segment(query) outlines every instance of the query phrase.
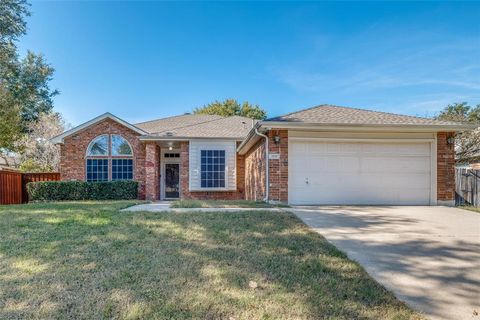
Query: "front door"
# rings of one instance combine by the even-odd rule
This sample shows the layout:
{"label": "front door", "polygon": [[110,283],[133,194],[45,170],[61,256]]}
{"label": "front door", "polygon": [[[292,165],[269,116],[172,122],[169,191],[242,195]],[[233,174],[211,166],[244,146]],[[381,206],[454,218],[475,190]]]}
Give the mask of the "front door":
{"label": "front door", "polygon": [[179,171],[180,165],[177,163],[168,163],[166,164],[165,165],[165,198],[179,198],[180,194],[179,185]]}

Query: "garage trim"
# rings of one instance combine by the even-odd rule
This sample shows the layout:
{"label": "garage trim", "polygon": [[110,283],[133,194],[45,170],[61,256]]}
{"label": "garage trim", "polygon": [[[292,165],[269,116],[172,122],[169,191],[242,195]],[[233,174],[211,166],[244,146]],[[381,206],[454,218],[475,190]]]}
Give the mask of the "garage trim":
{"label": "garage trim", "polygon": [[[376,143],[374,142],[383,143],[430,143],[430,159],[431,163],[430,168],[430,205],[437,205],[437,139],[436,134],[433,139],[425,138],[412,139],[398,138],[399,139],[391,138],[387,139],[383,138],[342,138],[308,137],[289,137],[289,150],[291,150],[290,145],[291,141],[307,141],[330,142],[357,142]],[[291,181],[290,176],[292,170],[289,169],[288,172],[289,177],[289,181]],[[290,196],[290,192],[287,193],[289,198],[288,202],[291,203]],[[289,158],[291,154],[289,151]]]}

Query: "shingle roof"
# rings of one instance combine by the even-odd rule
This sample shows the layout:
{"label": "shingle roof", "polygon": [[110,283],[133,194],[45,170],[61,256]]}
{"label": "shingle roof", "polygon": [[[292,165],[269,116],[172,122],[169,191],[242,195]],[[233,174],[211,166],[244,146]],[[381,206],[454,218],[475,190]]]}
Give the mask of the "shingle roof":
{"label": "shingle roof", "polygon": [[269,119],[265,121],[286,122],[300,122],[316,124],[349,125],[413,125],[459,125],[459,123],[447,121],[443,121],[426,118],[389,113],[369,110],[329,105],[321,105]]}
{"label": "shingle roof", "polygon": [[209,138],[245,138],[255,122],[252,119],[240,116],[224,117],[216,115],[195,115],[187,114],[185,115],[177,116],[166,118],[135,124],[136,127],[148,132],[150,136],[164,137]]}

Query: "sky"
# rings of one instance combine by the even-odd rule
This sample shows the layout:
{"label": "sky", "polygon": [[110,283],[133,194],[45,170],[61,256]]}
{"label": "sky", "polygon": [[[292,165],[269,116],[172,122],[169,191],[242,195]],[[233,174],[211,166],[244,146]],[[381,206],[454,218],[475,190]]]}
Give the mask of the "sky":
{"label": "sky", "polygon": [[232,98],[257,104],[267,110],[270,117],[321,104],[331,104],[421,116],[433,116],[450,103],[465,101],[473,105],[480,103],[480,2],[201,2],[33,1],[31,7],[32,15],[27,19],[28,33],[18,43],[23,55],[28,50],[43,54],[56,71],[51,86],[61,92],[55,99],[55,110],[61,112],[69,123],[77,125],[108,111],[132,123],[185,113],[213,101]]}

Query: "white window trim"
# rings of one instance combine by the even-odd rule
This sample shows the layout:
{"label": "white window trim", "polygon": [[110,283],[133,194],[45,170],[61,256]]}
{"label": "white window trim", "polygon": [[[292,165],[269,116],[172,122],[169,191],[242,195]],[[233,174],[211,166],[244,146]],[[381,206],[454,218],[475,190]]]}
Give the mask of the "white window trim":
{"label": "white window trim", "polygon": [[[123,180],[112,180],[112,159],[125,159],[132,160],[132,180],[135,181],[136,179],[136,160],[134,150],[132,146],[128,140],[123,136],[119,134],[101,134],[92,139],[88,145],[85,152],[84,161],[84,181],[87,182],[87,161],[90,159],[107,159],[108,165],[108,179],[105,181],[100,181],[102,182],[119,181]],[[132,152],[132,155],[112,155],[112,136],[115,135],[122,137],[128,144]],[[108,136],[108,151],[107,155],[89,155],[89,150],[91,146],[98,138],[104,136]]]}
{"label": "white window trim", "polygon": [[[214,147],[206,149],[201,149],[199,150],[200,160],[198,163],[200,164],[200,170],[199,168],[200,176],[199,180],[200,182],[200,188],[201,190],[210,191],[229,190],[228,185],[229,187],[228,170],[228,154],[227,150],[224,149],[226,148],[217,148]],[[225,156],[224,171],[224,181],[225,187],[202,187],[201,184],[201,176],[202,172],[201,167],[201,152],[203,151],[224,151]],[[235,167],[236,165],[236,159],[235,161]]]}
{"label": "white window trim", "polygon": [[[191,145],[192,141],[190,139],[189,144],[189,191],[194,192],[214,192],[237,191],[237,174],[236,170],[237,166],[237,159],[236,144],[233,149],[234,170],[235,174],[234,174],[232,183],[230,183],[229,174],[231,169],[228,164],[229,153],[226,147],[220,145],[216,145],[214,141],[210,141],[206,144],[212,144],[210,145],[199,148],[198,152],[194,155],[199,165],[198,172],[199,170],[199,178],[198,178],[200,186],[197,188],[192,188],[192,176],[191,171],[196,169],[191,169],[191,162],[192,152]],[[224,150],[226,154],[225,173],[225,187],[221,188],[201,188],[201,150]],[[224,142],[230,142],[230,140],[218,140]]]}

